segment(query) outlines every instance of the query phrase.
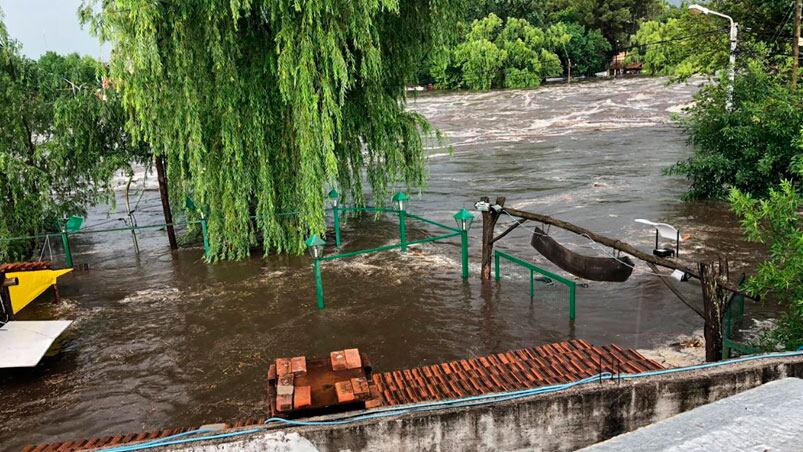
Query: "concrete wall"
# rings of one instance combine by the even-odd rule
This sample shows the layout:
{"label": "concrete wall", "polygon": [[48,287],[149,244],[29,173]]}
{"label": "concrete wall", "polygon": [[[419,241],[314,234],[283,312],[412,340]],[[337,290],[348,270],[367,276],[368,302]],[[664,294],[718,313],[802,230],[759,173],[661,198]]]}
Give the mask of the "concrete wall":
{"label": "concrete wall", "polygon": [[[803,357],[763,360],[665,376],[646,378],[625,382],[607,382],[579,387],[566,391],[481,407],[447,409],[434,412],[411,414],[388,419],[334,427],[304,427],[283,430],[298,433],[309,451],[309,443],[321,451],[352,450],[390,451],[395,452],[411,450],[451,451],[458,450],[574,450],[667,418],[674,415],[780,378],[789,377],[803,377]],[[225,444],[195,446],[193,450],[261,450],[275,438],[276,432],[250,436]],[[286,450],[298,450],[291,446]]]}

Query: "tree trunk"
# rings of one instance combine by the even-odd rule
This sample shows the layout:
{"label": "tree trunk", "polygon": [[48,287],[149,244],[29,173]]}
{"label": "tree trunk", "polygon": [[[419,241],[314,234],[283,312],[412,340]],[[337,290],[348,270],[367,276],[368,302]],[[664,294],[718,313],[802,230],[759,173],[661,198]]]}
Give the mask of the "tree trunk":
{"label": "tree trunk", "polygon": [[170,248],[174,250],[178,248],[173,223],[172,214],[170,206],[167,181],[166,177],[164,156],[159,155],[154,157],[155,165],[157,172],[158,183],[161,200],[166,228],[170,245]]}
{"label": "tree trunk", "polygon": [[722,359],[723,339],[723,325],[726,300],[726,296],[718,283],[721,276],[728,275],[727,262],[720,261],[719,265],[713,262],[705,263],[699,263],[704,309],[704,321],[705,353],[707,362],[714,362]]}
{"label": "tree trunk", "polygon": [[[486,212],[482,212],[483,227],[482,242],[482,255],[481,278],[484,281],[489,281],[491,278],[491,270],[493,255],[493,242],[495,225],[498,220],[500,213],[490,210]],[[496,204],[504,207],[505,197],[496,197]],[[482,197],[481,201],[486,202],[490,202],[488,197]]]}

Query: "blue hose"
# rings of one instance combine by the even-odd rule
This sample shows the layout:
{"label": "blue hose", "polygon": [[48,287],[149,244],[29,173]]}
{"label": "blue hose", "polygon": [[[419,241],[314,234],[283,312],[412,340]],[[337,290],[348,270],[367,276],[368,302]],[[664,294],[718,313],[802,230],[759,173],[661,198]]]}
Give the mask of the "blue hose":
{"label": "blue hose", "polygon": [[305,421],[277,418],[270,418],[265,421],[266,426],[247,430],[181,439],[178,437],[208,432],[208,430],[198,430],[170,436],[149,442],[117,447],[103,450],[109,452],[128,452],[164,446],[240,436],[267,430],[271,427],[281,424],[292,426],[322,426],[341,425],[368,420],[377,419],[430,410],[446,406],[467,407],[513,400],[536,395],[561,391],[577,386],[591,383],[611,380],[616,378],[631,379],[670,374],[716,367],[724,365],[765,359],[803,356],[803,345],[797,351],[748,356],[730,360],[684,367],[631,374],[623,374],[616,376],[608,372],[568,383],[501,393],[479,395],[460,399],[445,400],[405,406],[380,408],[364,413],[346,415],[339,419],[323,421]]}

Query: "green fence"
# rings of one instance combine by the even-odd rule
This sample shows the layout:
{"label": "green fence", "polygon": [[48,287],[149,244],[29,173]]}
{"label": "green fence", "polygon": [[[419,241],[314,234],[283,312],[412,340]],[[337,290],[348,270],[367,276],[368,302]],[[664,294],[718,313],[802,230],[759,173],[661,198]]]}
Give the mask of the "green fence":
{"label": "green fence", "polygon": [[567,286],[569,290],[569,316],[571,321],[575,320],[576,314],[576,283],[573,281],[541,268],[521,259],[500,251],[496,250],[494,254],[495,272],[495,278],[497,282],[500,281],[500,260],[504,259],[529,270],[530,280],[530,297],[533,298],[535,294],[535,284],[534,274],[538,273]]}
{"label": "green fence", "polygon": [[[307,241],[307,245],[314,260],[313,269],[316,286],[316,304],[319,309],[325,309],[324,295],[321,268],[321,262],[338,260],[367,254],[399,249],[402,253],[406,253],[409,246],[445,240],[456,237],[461,237],[461,275],[463,279],[469,278],[468,247],[468,231],[474,217],[463,209],[454,216],[459,228],[452,227],[430,219],[406,212],[405,204],[408,195],[402,193],[398,193],[393,197],[399,208],[395,209],[368,207],[339,207],[334,202],[333,211],[333,217],[336,247],[341,248],[341,231],[339,221],[341,212],[356,212],[385,213],[397,216],[399,223],[399,242],[394,244],[324,256],[323,253],[326,242],[316,236],[310,237]],[[407,237],[407,219],[417,220],[449,232],[444,234],[417,240],[409,241]],[[337,199],[332,197],[330,192],[330,199]]]}
{"label": "green fence", "polygon": [[[738,342],[731,339],[733,334],[733,324],[742,320],[744,316],[745,306],[745,296],[740,294],[734,294],[729,301],[725,313],[725,322],[723,334],[723,348],[722,355],[723,359],[731,359],[732,351],[736,351],[742,354],[754,354],[760,352],[760,350],[743,343]],[[745,280],[746,276],[743,274],[739,282],[740,287]]]}

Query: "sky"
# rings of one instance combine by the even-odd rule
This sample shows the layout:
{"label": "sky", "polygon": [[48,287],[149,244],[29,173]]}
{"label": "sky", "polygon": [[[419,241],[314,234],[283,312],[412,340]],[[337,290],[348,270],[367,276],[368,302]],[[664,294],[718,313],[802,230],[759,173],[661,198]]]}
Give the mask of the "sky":
{"label": "sky", "polygon": [[74,52],[84,55],[89,55],[104,60],[108,60],[110,49],[109,44],[101,46],[96,38],[90,35],[89,31],[82,28],[77,15],[77,10],[82,0],[0,0],[0,6],[9,35],[21,43],[23,54],[31,58],[37,58],[48,50],[63,54]]}

